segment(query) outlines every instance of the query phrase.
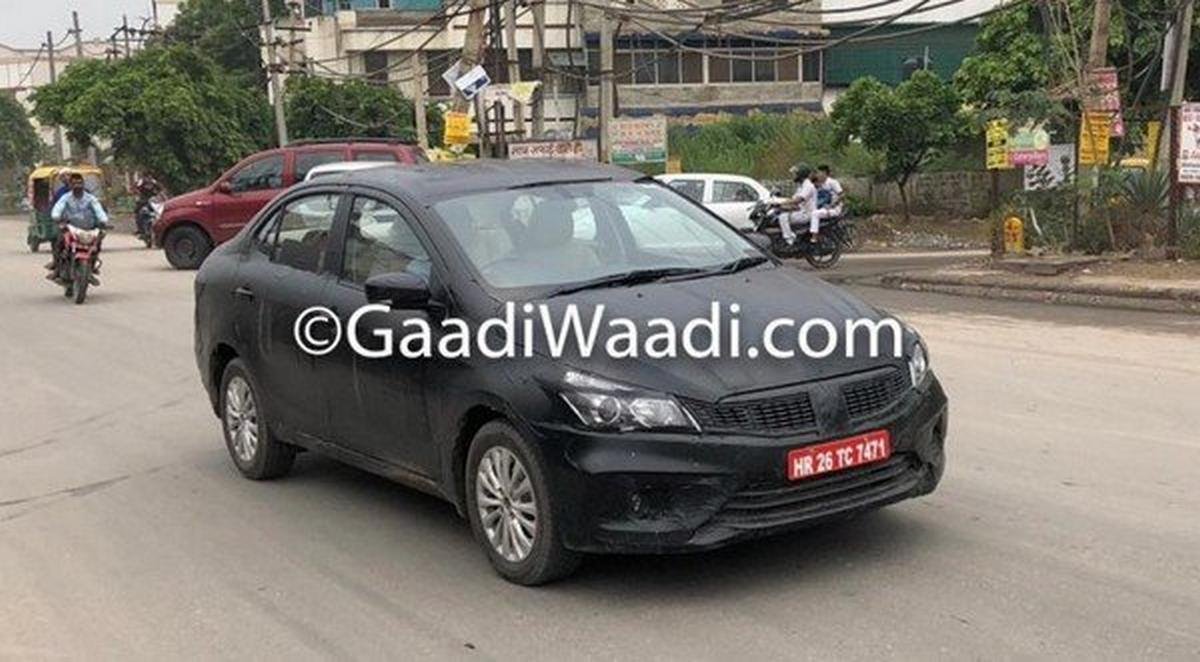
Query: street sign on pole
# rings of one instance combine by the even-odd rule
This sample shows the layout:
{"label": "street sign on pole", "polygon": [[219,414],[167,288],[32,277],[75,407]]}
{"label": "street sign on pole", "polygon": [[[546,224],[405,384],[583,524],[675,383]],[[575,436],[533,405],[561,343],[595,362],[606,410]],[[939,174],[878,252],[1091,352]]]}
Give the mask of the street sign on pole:
{"label": "street sign on pole", "polygon": [[1177,184],[1200,184],[1200,103],[1189,103],[1180,105],[1177,115],[1178,119],[1176,129],[1178,149],[1177,164]]}
{"label": "street sign on pole", "polygon": [[1107,164],[1109,157],[1109,145],[1111,136],[1112,116],[1109,112],[1095,112],[1085,111],[1080,125],[1079,146],[1079,165],[1094,166]]}
{"label": "street sign on pole", "polygon": [[611,164],[665,163],[667,159],[667,125],[665,116],[659,116],[628,118],[614,118],[611,124]]}
{"label": "street sign on pole", "polygon": [[470,131],[470,121],[468,113],[462,112],[450,111],[445,113],[444,120],[443,142],[447,145],[465,145],[470,144],[471,140]]}
{"label": "street sign on pole", "polygon": [[1009,122],[1005,119],[996,119],[988,122],[986,129],[986,168],[990,170],[999,170],[1010,169],[1012,165],[1009,160],[1008,145],[1008,130]]}

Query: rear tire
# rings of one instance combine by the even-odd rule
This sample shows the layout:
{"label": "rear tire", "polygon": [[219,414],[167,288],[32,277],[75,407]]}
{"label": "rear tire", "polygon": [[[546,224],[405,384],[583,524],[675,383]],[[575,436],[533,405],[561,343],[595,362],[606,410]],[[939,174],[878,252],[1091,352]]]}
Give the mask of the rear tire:
{"label": "rear tire", "polygon": [[268,480],[286,475],[293,465],[297,448],[276,440],[271,433],[264,414],[260,390],[241,359],[233,359],[226,367],[222,376],[220,391],[220,412],[226,447],[235,466],[244,477],[253,480]]}
{"label": "rear tire", "polygon": [[818,240],[820,244],[819,248],[813,249],[821,252],[809,252],[804,255],[806,260],[814,269],[828,269],[834,267],[840,260],[842,253],[842,246],[839,238],[830,236],[830,232],[820,236]]}
{"label": "rear tire", "polygon": [[174,268],[184,270],[193,270],[198,268],[213,248],[213,243],[206,233],[194,225],[185,225],[170,230],[163,239],[163,247],[167,260]]}
{"label": "rear tire", "polygon": [[510,582],[528,586],[540,585],[563,577],[573,572],[581,562],[581,555],[564,547],[561,541],[560,521],[540,454],[517,430],[507,423],[496,421],[483,425],[472,441],[466,461],[465,501],[472,530],[497,573]]}
{"label": "rear tire", "polygon": [[35,253],[39,252],[40,244],[41,243],[39,240],[32,238],[27,239],[27,244],[30,252]]}

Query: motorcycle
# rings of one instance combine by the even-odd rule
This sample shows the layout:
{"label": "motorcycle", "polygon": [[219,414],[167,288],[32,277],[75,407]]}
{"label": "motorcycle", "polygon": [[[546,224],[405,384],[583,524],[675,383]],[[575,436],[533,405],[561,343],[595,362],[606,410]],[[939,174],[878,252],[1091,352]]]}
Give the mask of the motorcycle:
{"label": "motorcycle", "polygon": [[161,215],[164,203],[157,196],[140,202],[135,212],[135,234],[148,248],[152,248],[153,238],[152,227]]}
{"label": "motorcycle", "polygon": [[103,229],[84,230],[67,224],[63,233],[63,249],[56,268],[56,280],[64,289],[64,297],[73,297],[76,304],[81,304],[85,301],[89,285],[100,284],[93,275],[100,265],[99,252],[105,233]]}
{"label": "motorcycle", "polygon": [[754,225],[752,232],[768,237],[771,242],[765,247],[778,258],[785,259],[803,258],[815,269],[828,269],[836,265],[844,252],[853,246],[852,226],[842,217],[821,220],[818,241],[810,242],[805,233],[801,232],[790,246],[784,239],[779,224],[780,215],[785,213],[778,202],[758,201],[750,213],[750,219]]}

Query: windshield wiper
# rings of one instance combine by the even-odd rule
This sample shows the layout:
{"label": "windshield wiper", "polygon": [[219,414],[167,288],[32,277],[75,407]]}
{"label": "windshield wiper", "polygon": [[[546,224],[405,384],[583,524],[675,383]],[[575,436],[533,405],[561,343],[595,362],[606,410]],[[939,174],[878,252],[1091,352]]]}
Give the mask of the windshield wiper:
{"label": "windshield wiper", "polygon": [[767,257],[759,255],[747,256],[711,268],[695,270],[689,273],[679,275],[675,277],[669,278],[666,280],[681,280],[727,274],[739,272],[762,264],[771,261]]}
{"label": "windshield wiper", "polygon": [[552,290],[543,297],[548,298],[577,292],[585,290],[613,287],[629,286],[656,281],[671,277],[702,273],[708,270],[691,267],[668,267],[664,268],[633,270],[604,276],[589,280],[567,285]]}

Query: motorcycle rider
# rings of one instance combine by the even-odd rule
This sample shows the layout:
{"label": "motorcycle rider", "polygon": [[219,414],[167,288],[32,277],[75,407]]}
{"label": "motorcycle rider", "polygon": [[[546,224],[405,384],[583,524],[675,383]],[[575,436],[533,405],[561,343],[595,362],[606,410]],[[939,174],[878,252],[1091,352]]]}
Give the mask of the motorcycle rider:
{"label": "motorcycle rider", "polygon": [[814,214],[818,221],[842,216],[843,212],[842,202],[844,191],[839,181],[832,177],[830,166],[823,164],[818,166],[813,175],[813,181],[817,191],[818,204]]}
{"label": "motorcycle rider", "polygon": [[138,233],[147,232],[149,228],[142,228],[142,214],[144,209],[150,205],[152,199],[162,191],[161,185],[150,175],[142,173],[138,178],[135,183],[133,192],[137,195],[134,210],[134,217],[138,225]]}
{"label": "motorcycle rider", "polygon": [[817,190],[810,178],[812,171],[807,164],[796,164],[790,170],[797,187],[795,192],[791,198],[781,203],[780,208],[783,212],[779,216],[779,221],[782,237],[789,246],[793,244],[796,238],[796,234],[792,227],[792,223],[809,223],[810,241],[816,242],[819,228],[819,221],[815,214],[816,208]]}
{"label": "motorcycle rider", "polygon": [[[51,211],[51,218],[61,226],[59,236],[54,245],[54,258],[46,267],[51,270],[46,279],[54,280],[59,272],[59,266],[65,258],[63,254],[65,244],[62,234],[68,231],[65,226],[69,225],[83,230],[106,229],[111,227],[108,216],[98,199],[91,193],[86,190],[83,177],[80,173],[74,172],[69,175],[70,192],[60,198]],[[94,273],[99,273],[99,262]],[[93,284],[99,283],[93,277]]]}

